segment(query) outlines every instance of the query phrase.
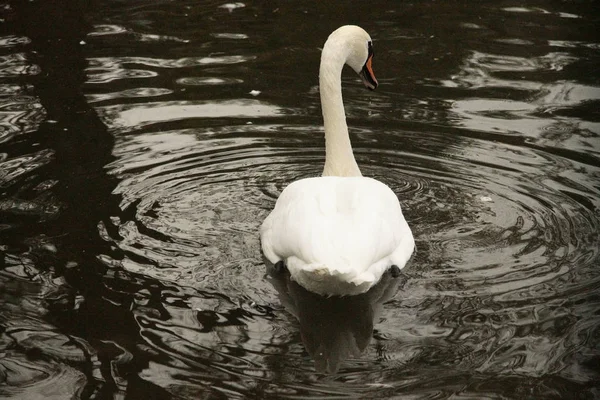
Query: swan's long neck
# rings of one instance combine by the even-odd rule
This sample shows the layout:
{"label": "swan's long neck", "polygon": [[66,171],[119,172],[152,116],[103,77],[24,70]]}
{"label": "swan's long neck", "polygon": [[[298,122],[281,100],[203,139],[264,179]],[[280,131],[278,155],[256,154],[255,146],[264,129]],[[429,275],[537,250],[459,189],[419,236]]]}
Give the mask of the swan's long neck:
{"label": "swan's long neck", "polygon": [[355,160],[347,127],[341,87],[341,72],[346,60],[342,47],[336,44],[326,43],[323,50],[321,59],[319,80],[322,111],[324,122],[325,135],[326,157],[323,176],[362,176]]}

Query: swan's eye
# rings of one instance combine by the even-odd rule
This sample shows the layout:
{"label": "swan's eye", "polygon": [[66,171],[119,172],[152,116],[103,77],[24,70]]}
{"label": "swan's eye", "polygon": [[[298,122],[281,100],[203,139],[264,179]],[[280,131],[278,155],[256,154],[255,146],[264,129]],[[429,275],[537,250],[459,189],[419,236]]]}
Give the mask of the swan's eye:
{"label": "swan's eye", "polygon": [[367,43],[368,49],[368,58],[372,57],[374,53],[373,48],[372,41],[368,41]]}

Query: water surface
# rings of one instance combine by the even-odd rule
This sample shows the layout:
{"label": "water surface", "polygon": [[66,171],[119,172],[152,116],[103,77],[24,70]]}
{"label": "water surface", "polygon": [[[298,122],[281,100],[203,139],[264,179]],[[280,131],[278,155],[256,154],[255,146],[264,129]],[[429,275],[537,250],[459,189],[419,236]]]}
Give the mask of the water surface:
{"label": "water surface", "polygon": [[[66,2],[62,8],[43,0],[8,3],[3,6],[0,27],[0,396],[7,398],[183,399],[216,398],[598,399],[600,331],[600,68],[599,10],[594,1],[465,2],[427,1],[399,4],[380,1],[341,6],[320,2],[135,1]],[[307,292],[284,276],[270,274],[261,257],[258,229],[284,187],[296,179],[318,175],[323,167],[324,146],[317,77],[320,48],[331,30],[351,22],[367,28],[375,43],[374,69],[381,86],[374,92],[366,91],[351,70],[343,73],[344,97],[356,158],[363,172],[388,184],[397,194],[417,242],[417,251],[399,279],[387,276],[368,294],[348,299],[324,299]]]}

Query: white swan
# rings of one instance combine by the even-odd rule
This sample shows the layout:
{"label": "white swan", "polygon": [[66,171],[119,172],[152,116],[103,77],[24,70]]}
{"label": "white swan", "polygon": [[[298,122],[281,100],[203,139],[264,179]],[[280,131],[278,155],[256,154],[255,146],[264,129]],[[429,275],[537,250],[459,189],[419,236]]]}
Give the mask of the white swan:
{"label": "white swan", "polygon": [[341,89],[341,74],[343,66],[347,64],[360,75],[365,85],[372,90],[378,86],[371,66],[373,54],[371,37],[361,27],[348,25],[340,27],[329,36],[322,50],[319,78],[321,100],[326,142],[326,159],[322,177],[302,179],[292,183],[283,190],[273,210],[261,226],[261,242],[264,256],[277,267],[286,266],[293,279],[308,290],[324,295],[353,295],[365,292],[379,281],[385,271],[390,268],[395,275],[406,264],[414,251],[414,240],[410,229],[402,214],[398,199],[389,187],[376,180],[362,176],[354,157],[347,127]]}

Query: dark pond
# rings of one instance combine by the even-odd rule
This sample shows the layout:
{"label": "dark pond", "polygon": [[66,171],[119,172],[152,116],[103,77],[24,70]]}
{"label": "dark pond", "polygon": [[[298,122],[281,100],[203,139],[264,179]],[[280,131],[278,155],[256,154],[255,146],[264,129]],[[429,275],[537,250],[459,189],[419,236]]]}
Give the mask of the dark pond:
{"label": "dark pond", "polygon": [[[231,2],[221,1],[35,1],[1,2],[0,27],[0,397],[10,399],[218,399],[223,398],[600,399],[600,143],[600,9],[596,1],[378,1],[343,3],[308,1]],[[375,40],[374,68],[381,87],[369,93],[350,70],[344,73],[344,97],[356,156],[364,174],[381,179],[397,193],[417,242],[417,252],[399,279],[386,279],[363,297],[319,299],[283,277],[269,276],[262,260],[257,230],[283,188],[293,180],[320,174],[324,156],[317,77],[320,48],[331,31],[348,22],[363,26]]]}

